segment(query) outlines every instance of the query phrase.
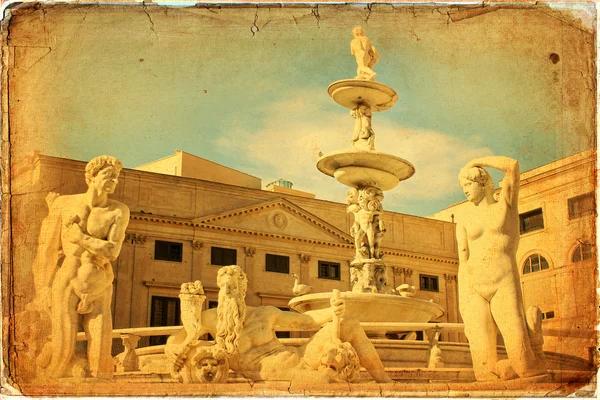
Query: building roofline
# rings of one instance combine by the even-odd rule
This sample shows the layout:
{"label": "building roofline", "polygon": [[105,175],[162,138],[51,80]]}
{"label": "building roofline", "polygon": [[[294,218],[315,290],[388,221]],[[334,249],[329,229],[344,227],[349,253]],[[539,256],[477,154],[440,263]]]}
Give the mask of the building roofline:
{"label": "building roofline", "polygon": [[262,179],[244,172],[224,165],[193,154],[182,150],[179,150],[179,152],[186,154],[195,158],[197,158],[210,163],[224,168],[247,176],[256,179],[260,180],[262,183]]}
{"label": "building roofline", "polygon": [[[208,187],[224,187],[244,191],[248,193],[261,194],[261,195],[268,194],[279,197],[287,197],[294,202],[296,199],[310,203],[317,204],[330,204],[336,207],[346,207],[345,203],[330,200],[300,196],[292,194],[287,194],[284,196],[280,193],[268,191],[268,190],[252,188],[219,182],[212,181],[195,178],[172,175],[146,171],[129,168],[122,168],[130,174],[139,174],[148,176],[150,178],[157,178],[161,176],[169,177],[169,179],[173,179],[181,181],[182,183],[186,182],[191,185],[201,182]],[[38,154],[37,158],[37,162],[42,162],[43,158],[59,160],[65,163],[80,163],[84,165],[89,161],[78,160],[62,157]],[[390,210],[386,210],[384,214],[393,214],[405,217],[432,221],[426,216],[419,216]],[[436,220],[437,222],[450,224],[449,222]]]}
{"label": "building roofline", "polygon": [[135,169],[139,168],[152,164],[156,162],[165,160],[176,156],[177,155],[177,151],[173,154],[169,155],[146,163],[132,168],[130,169]]}

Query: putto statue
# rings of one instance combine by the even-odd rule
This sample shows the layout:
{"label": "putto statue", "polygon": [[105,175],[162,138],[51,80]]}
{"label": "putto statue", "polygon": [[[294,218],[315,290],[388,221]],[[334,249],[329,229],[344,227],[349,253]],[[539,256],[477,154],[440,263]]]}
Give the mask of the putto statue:
{"label": "putto statue", "polygon": [[[211,351],[225,355],[226,361],[231,369],[251,380],[285,380],[310,383],[317,382],[348,381],[352,379],[362,364],[377,382],[391,382],[376,351],[357,321],[343,317],[345,309],[345,300],[335,296],[331,297],[331,308],[311,311],[302,314],[283,311],[271,306],[247,307],[245,301],[247,286],[246,275],[239,266],[225,266],[218,271],[217,282],[219,289],[218,308],[203,311],[201,316],[202,334],[209,333],[215,338],[216,343]],[[175,371],[184,368],[190,355],[185,342],[188,335],[185,328],[168,339],[165,352]],[[282,329],[312,331],[321,329],[302,347],[286,347],[275,336],[275,328]],[[204,351],[204,347],[197,347],[195,352]],[[218,363],[220,356],[214,356]],[[201,357],[197,354],[193,359]]]}
{"label": "putto statue", "polygon": [[354,28],[352,31],[354,38],[351,42],[350,46],[352,55],[355,56],[358,67],[357,70],[357,75],[354,79],[370,80],[374,80],[376,74],[372,68],[379,60],[379,54],[368,37],[366,37],[363,28],[359,26]]}
{"label": "putto statue", "polygon": [[[531,308],[528,312],[531,328],[526,322],[516,258],[519,241],[519,225],[518,202],[520,171],[518,161],[505,157],[483,157],[471,161],[460,171],[458,179],[468,200],[472,203],[468,217],[457,223],[457,238],[459,253],[459,264],[458,281],[460,312],[465,324],[465,333],[469,341],[476,379],[480,381],[515,378],[516,374],[522,378],[544,374],[544,357],[539,344],[542,339],[539,327],[540,309]],[[489,174],[483,167],[492,167],[505,172],[500,196],[494,200],[494,184]],[[504,362],[498,362],[496,346],[498,328],[503,337],[510,367]],[[532,350],[531,342],[536,345],[536,351]]]}
{"label": "putto statue", "polygon": [[356,119],[352,141],[353,147],[360,150],[374,150],[374,138],[375,134],[371,126],[372,113],[371,108],[365,105],[361,105],[350,111],[351,116]]}
{"label": "putto statue", "polygon": [[[123,204],[107,197],[115,191],[122,165],[120,161],[110,156],[101,156],[91,160],[86,166],[85,174],[88,191],[82,194],[48,197],[50,211],[42,225],[38,249],[33,266],[37,298],[28,306],[29,310],[36,308],[41,314],[47,313],[49,317],[41,317],[39,329],[42,343],[47,341],[37,359],[38,376],[52,378],[70,376],[85,377],[88,371],[93,377],[106,378],[112,377],[114,367],[111,355],[112,335],[112,324],[111,309],[113,273],[111,262],[117,258],[121,249],[129,219],[129,208]],[[77,359],[74,354],[78,324],[80,319],[88,336],[88,361]],[[44,326],[44,321],[50,321],[52,327]]]}
{"label": "putto statue", "polygon": [[383,212],[381,203],[384,197],[382,191],[375,187],[368,187],[360,189],[351,188],[347,191],[347,212],[354,214],[354,222],[349,234],[354,237],[355,247],[355,260],[368,259],[381,259],[381,254],[380,249],[382,237],[385,230],[383,222],[381,218]]}

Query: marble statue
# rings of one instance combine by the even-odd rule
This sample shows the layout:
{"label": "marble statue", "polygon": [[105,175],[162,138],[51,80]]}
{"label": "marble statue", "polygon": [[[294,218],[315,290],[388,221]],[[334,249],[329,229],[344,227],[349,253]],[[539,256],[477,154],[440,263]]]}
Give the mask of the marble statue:
{"label": "marble statue", "polygon": [[[469,341],[475,376],[478,381],[494,380],[511,375],[498,363],[496,347],[498,328],[503,337],[511,369],[521,378],[545,374],[543,359],[537,357],[531,346],[530,335],[537,335],[527,327],[517,267],[516,254],[519,241],[519,226],[518,201],[520,172],[517,160],[504,157],[484,157],[470,161],[459,173],[459,182],[468,200],[472,205],[467,218],[457,224],[457,240],[459,252],[459,264],[458,281],[460,312],[465,324],[465,333]],[[483,167],[497,168],[505,173],[499,198],[494,200],[494,184],[489,174]]]}
{"label": "marble statue", "polygon": [[[104,378],[112,377],[114,367],[111,356],[112,334],[111,304],[114,278],[111,262],[117,258],[121,249],[129,219],[129,210],[126,205],[108,198],[115,190],[122,165],[115,157],[101,156],[91,160],[86,166],[85,175],[88,191],[82,194],[60,196],[52,195],[48,200],[50,210],[42,225],[39,245],[33,265],[34,278],[36,289],[36,299],[28,306],[46,312],[48,317],[40,319],[40,335],[51,333],[50,337],[39,338],[45,342],[37,359],[38,376],[53,378],[70,376],[85,377],[88,371],[93,377]],[[88,337],[88,349],[87,360],[77,359],[74,354],[78,324],[80,319]],[[43,319],[49,321],[51,327],[44,327]]]}
{"label": "marble statue", "polygon": [[355,247],[355,259],[381,259],[381,254],[380,249],[382,237],[385,230],[381,216],[383,212],[381,202],[383,199],[383,193],[379,188],[369,186],[365,188],[359,189],[352,188],[347,191],[347,212],[354,214],[354,222],[351,228],[350,234],[354,237]]}
{"label": "marble statue", "polygon": [[350,111],[351,116],[356,119],[352,141],[353,147],[360,150],[374,150],[374,132],[371,126],[372,113],[371,108],[365,105],[361,105]]}
{"label": "marble statue", "polygon": [[[219,291],[217,308],[202,311],[201,321],[204,333],[210,333],[216,340],[215,348],[224,352],[230,369],[252,380],[286,380],[303,383],[342,381],[352,378],[360,364],[364,367],[377,382],[391,382],[376,351],[357,321],[350,318],[344,318],[345,300],[332,295],[330,308],[311,311],[302,314],[283,311],[271,306],[247,307],[245,301],[247,286],[246,275],[239,266],[225,266],[218,271],[217,282]],[[165,353],[176,370],[184,367],[188,356],[183,342],[188,335],[185,328],[168,339]],[[275,330],[313,331],[320,329],[305,346],[289,347],[282,344],[275,335]]]}
{"label": "marble statue", "polygon": [[363,28],[359,26],[354,28],[352,31],[354,38],[351,42],[351,54],[356,57],[357,67],[357,75],[354,79],[374,80],[376,74],[372,69],[375,64],[379,61],[379,55],[369,38],[365,36]]}
{"label": "marble statue", "polygon": [[222,350],[214,346],[197,347],[195,354],[191,360],[191,379],[186,382],[185,379],[183,383],[226,383],[229,369],[229,365],[226,353]]}

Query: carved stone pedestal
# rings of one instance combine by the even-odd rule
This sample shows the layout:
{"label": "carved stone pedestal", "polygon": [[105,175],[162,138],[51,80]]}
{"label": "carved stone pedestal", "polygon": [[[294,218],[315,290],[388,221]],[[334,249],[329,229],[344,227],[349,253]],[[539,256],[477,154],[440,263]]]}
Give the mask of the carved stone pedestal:
{"label": "carved stone pedestal", "polygon": [[385,293],[387,282],[385,262],[379,259],[364,259],[362,260],[356,260],[350,263],[350,271],[352,292],[359,293]]}

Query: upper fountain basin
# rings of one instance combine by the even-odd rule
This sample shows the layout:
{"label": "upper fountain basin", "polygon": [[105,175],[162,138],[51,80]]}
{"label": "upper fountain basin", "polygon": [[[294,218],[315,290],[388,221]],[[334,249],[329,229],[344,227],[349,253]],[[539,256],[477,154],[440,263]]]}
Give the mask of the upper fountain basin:
{"label": "upper fountain basin", "polygon": [[383,111],[391,108],[398,99],[398,96],[393,89],[381,83],[369,80],[353,79],[347,79],[334,82],[328,88],[329,95],[339,104],[350,109],[354,109],[362,104],[367,105],[374,111]]}
{"label": "upper fountain basin", "polygon": [[343,150],[324,155],[317,163],[317,167],[321,172],[334,177],[340,182],[348,186],[353,187],[375,186],[384,191],[393,189],[401,181],[410,178],[415,172],[414,166],[410,162],[398,157],[384,153],[373,151],[347,150]]}

